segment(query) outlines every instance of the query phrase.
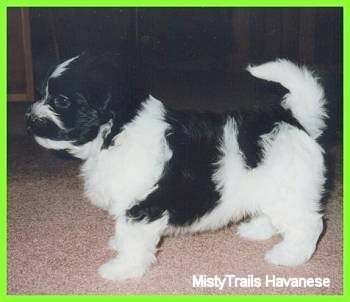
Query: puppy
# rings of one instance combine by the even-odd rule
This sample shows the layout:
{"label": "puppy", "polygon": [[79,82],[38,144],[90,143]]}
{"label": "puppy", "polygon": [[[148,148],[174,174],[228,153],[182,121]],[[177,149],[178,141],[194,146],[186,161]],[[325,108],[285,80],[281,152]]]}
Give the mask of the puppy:
{"label": "puppy", "polygon": [[321,199],[324,190],[325,168],[322,148],[317,140],[325,129],[327,116],[324,92],[317,78],[305,67],[300,67],[287,60],[280,59],[257,66],[248,66],[247,70],[251,75],[252,80],[269,83],[283,88],[286,92],[277,104],[265,112],[236,111],[221,113],[170,110],[159,100],[152,96],[143,84],[136,67],[119,58],[110,59],[83,54],[65,61],[56,67],[47,80],[45,94],[42,99],[34,103],[26,115],[28,129],[32,132],[37,143],[48,149],[63,150],[82,160],[81,174],[84,180],[85,194],[92,204],[109,212],[115,220],[115,235],[109,242],[110,246],[118,252],[117,257],[102,265],[98,271],[103,278],[115,280],[142,276],[156,260],[157,244],[162,236],[185,232],[199,232],[217,229],[250,215],[250,221],[239,224],[238,235],[253,240],[265,240],[276,234],[280,234],[283,240],[265,254],[265,261],[277,265],[294,266],[307,262],[314,252],[323,227]]}

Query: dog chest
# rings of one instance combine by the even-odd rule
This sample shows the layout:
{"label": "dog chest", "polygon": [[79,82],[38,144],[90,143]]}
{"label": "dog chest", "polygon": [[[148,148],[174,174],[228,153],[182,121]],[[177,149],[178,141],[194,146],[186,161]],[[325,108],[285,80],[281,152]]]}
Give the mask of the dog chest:
{"label": "dog chest", "polygon": [[107,209],[115,214],[120,214],[133,203],[145,199],[150,192],[151,192],[161,176],[166,162],[172,156],[164,138],[160,136],[146,139],[140,137],[121,137],[119,141],[116,140],[115,145],[105,150],[101,150],[97,155],[87,160],[82,167],[82,175],[84,179],[85,187],[85,193],[94,205],[102,208]]}

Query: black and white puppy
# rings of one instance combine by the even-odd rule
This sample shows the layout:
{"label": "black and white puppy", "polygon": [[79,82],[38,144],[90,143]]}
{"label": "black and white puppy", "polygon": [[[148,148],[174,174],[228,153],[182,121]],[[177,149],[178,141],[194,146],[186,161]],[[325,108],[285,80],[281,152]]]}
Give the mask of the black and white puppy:
{"label": "black and white puppy", "polygon": [[119,252],[116,257],[99,268],[99,274],[104,278],[113,280],[142,276],[156,260],[157,244],[162,236],[186,232],[199,232],[217,229],[250,215],[250,221],[239,224],[238,235],[255,240],[263,240],[279,233],[284,239],[265,254],[265,260],[272,264],[292,266],[302,264],[309,260],[315,250],[318,239],[323,229],[321,200],[325,179],[325,168],[322,148],[317,140],[325,128],[326,114],[324,92],[317,78],[305,67],[300,67],[287,60],[280,59],[257,66],[248,66],[247,71],[255,78],[278,83],[287,89],[280,103],[266,112],[240,112],[217,113],[169,110],[142,85],[136,69],[121,59],[108,59],[84,54],[72,58],[58,65],[48,78],[44,97],[32,105],[26,116],[28,126],[38,143],[47,149],[64,150],[84,161],[81,170],[85,186],[85,194],[93,204],[108,211],[116,220],[115,235],[108,244]]}

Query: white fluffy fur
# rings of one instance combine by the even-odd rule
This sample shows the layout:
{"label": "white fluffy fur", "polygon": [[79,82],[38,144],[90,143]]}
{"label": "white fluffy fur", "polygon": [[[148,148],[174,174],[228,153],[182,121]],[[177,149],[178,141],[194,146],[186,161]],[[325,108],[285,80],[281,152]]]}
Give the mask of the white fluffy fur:
{"label": "white fluffy fur", "polygon": [[[188,227],[175,229],[168,226],[168,214],[151,223],[134,223],[127,220],[124,215],[125,211],[138,200],[143,199],[154,190],[166,163],[173,156],[164,136],[169,126],[164,120],[165,110],[161,102],[150,96],[134,120],[127,124],[114,139],[114,145],[107,149],[101,149],[104,133],[110,129],[110,124],[103,125],[96,139],[80,147],[73,146],[71,142],[60,143],[36,137],[37,142],[47,148],[60,149],[68,149],[72,154],[85,160],[81,172],[85,185],[85,194],[93,204],[109,211],[116,219],[116,236],[111,239],[110,246],[118,251],[118,256],[99,268],[99,275],[110,280],[141,276],[155,260],[156,245],[162,235],[186,231],[195,232],[217,229],[232,221],[237,221],[248,215],[254,216],[250,222],[241,224],[238,229],[238,234],[246,238],[261,240],[266,239],[277,233],[282,234],[283,240],[266,253],[265,260],[271,263],[281,265],[295,265],[303,263],[309,259],[314,252],[318,238],[323,228],[322,215],[318,213],[324,180],[323,150],[313,138],[318,137],[324,126],[325,116],[323,90],[311,73],[305,68],[300,68],[286,60],[278,60],[264,65],[247,68],[253,75],[267,80],[280,82],[291,91],[284,99],[284,106],[292,111],[311,136],[300,130],[285,123],[279,123],[271,132],[264,135],[261,142],[264,154],[262,163],[256,169],[247,169],[243,156],[238,146],[236,121],[232,118],[228,119],[225,125],[220,150],[222,156],[216,164],[216,171],[212,177],[221,196],[218,206],[209,213]],[[67,60],[54,72],[58,77],[69,64]],[[53,121],[55,116],[48,113]]]}
{"label": "white fluffy fur", "polygon": [[168,218],[165,214],[162,218],[150,223],[146,222],[133,223],[128,221],[125,217],[120,217],[116,223],[116,232],[113,238],[113,248],[118,251],[118,256],[104,264],[99,268],[98,272],[103,278],[111,280],[123,279],[142,276],[147,270],[156,260],[155,256],[157,249],[157,245],[166,227],[167,228]]}
{"label": "white fluffy fur", "polygon": [[237,134],[235,123],[232,119],[227,122],[225,128],[223,142],[221,147],[222,157],[218,164],[218,168],[213,178],[221,194],[220,204],[211,212],[200,219],[189,227],[178,229],[168,229],[166,233],[186,231],[194,232],[210,230],[214,230],[225,225],[231,221],[237,221],[249,215],[257,216],[248,223],[243,222],[238,229],[238,234],[249,239],[260,240],[267,239],[277,233],[282,235],[283,241],[267,252],[265,260],[274,264],[292,266],[301,264],[309,260],[315,249],[317,241],[323,229],[322,215],[318,213],[324,178],[323,150],[315,141],[302,131],[284,123],[280,124],[277,128],[263,138],[263,145],[265,156],[262,164],[253,170],[246,169],[243,159],[237,144]]}
{"label": "white fluffy fur", "polygon": [[277,229],[273,226],[269,217],[265,215],[261,215],[255,216],[251,218],[249,222],[244,222],[240,223],[239,228],[238,226],[237,234],[244,238],[246,238],[252,240],[264,240],[268,239],[277,233]]}
{"label": "white fluffy fur", "polygon": [[55,70],[54,70],[50,76],[50,78],[57,78],[61,76],[68,68],[69,64],[78,58],[79,58],[79,56],[75,56],[75,57],[69,59],[58,65]]}
{"label": "white fluffy fur", "polygon": [[248,65],[247,70],[256,77],[270,81],[278,82],[290,91],[285,97],[282,105],[287,109],[291,109],[294,115],[313,138],[317,138],[323,131],[326,126],[324,120],[327,116],[327,114],[324,106],[326,102],[323,89],[319,83],[317,77],[314,76],[313,73],[304,66],[300,67],[285,59],[278,59],[278,60],[257,66]]}
{"label": "white fluffy fur", "polygon": [[[164,122],[164,108],[161,102],[151,96],[146,102],[136,118],[130,123],[124,126],[123,131],[114,138],[114,145],[106,150],[96,152],[87,158],[82,168],[82,175],[85,181],[85,194],[91,200],[94,205],[108,210],[110,214],[116,217],[124,214],[125,210],[138,200],[142,200],[155,189],[155,186],[161,176],[165,163],[171,158],[172,153],[166,143],[165,134],[168,124]],[[102,144],[102,142],[94,142],[98,149]]]}

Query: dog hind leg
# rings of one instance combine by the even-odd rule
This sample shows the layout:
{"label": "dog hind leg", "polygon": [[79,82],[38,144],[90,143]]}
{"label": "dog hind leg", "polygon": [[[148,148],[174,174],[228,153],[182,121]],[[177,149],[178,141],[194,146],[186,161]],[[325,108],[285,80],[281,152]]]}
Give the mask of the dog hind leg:
{"label": "dog hind leg", "polygon": [[323,230],[323,222],[321,214],[313,214],[292,223],[284,223],[282,232],[283,240],[277,244],[265,254],[265,260],[270,263],[276,265],[295,266],[307,262],[314,253],[319,237]]}

